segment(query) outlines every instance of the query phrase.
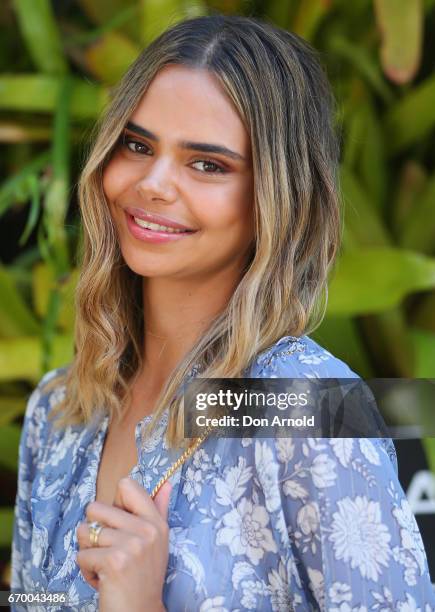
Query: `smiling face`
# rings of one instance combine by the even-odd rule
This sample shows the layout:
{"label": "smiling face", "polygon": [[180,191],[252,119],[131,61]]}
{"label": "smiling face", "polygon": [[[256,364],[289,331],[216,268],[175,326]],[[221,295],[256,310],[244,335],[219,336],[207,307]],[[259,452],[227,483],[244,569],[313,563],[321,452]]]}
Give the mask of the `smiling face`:
{"label": "smiling face", "polygon": [[[164,67],[154,78],[124,130],[123,135],[104,170],[103,187],[116,228],[122,254],[127,265],[136,273],[144,277],[199,278],[221,273],[236,277],[243,267],[254,236],[253,205],[253,176],[249,136],[237,112],[213,75],[204,70],[175,65]],[[178,225],[190,232],[174,232],[166,228]]]}

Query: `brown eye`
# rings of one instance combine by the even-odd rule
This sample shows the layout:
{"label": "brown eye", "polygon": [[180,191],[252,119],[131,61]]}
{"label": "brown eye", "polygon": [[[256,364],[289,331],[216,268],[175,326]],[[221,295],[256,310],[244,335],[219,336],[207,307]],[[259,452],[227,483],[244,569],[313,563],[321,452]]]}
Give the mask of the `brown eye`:
{"label": "brown eye", "polygon": [[149,149],[145,143],[124,137],[123,140],[123,145],[130,151],[134,153],[141,154],[146,154]]}
{"label": "brown eye", "polygon": [[200,170],[201,172],[211,174],[225,173],[227,171],[223,167],[210,160],[199,160],[192,163],[195,164],[204,164],[204,165],[212,168],[212,171]]}

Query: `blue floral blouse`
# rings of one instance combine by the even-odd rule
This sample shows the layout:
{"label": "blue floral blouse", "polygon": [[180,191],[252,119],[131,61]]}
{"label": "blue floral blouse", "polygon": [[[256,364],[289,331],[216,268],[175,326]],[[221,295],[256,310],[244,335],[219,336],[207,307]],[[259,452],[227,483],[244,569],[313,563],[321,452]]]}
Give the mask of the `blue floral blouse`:
{"label": "blue floral blouse", "polygon": [[[435,598],[420,532],[397,476],[397,461],[392,440],[376,438],[285,438],[247,439],[210,437],[171,479],[172,490],[169,508],[170,541],[169,560],[163,594],[164,605],[171,612],[279,611],[378,612],[434,612]],[[55,369],[45,375],[29,399],[20,445],[18,487],[12,558],[12,587],[26,590],[67,592],[69,605],[47,608],[87,612],[98,610],[98,593],[85,581],[76,562],[77,544],[76,528],[85,518],[86,505],[95,499],[97,472],[108,423],[108,416],[90,426],[76,425],[54,433],[46,414],[65,392],[61,385],[44,395],[41,386],[58,373]],[[298,338],[287,336],[259,355],[249,370],[249,377],[285,378],[308,377],[359,378],[346,364],[307,336]],[[151,417],[146,417],[136,425],[137,464],[129,475],[150,491],[181,451],[168,449],[163,438],[169,414],[166,410],[154,435],[141,445],[141,431]]]}

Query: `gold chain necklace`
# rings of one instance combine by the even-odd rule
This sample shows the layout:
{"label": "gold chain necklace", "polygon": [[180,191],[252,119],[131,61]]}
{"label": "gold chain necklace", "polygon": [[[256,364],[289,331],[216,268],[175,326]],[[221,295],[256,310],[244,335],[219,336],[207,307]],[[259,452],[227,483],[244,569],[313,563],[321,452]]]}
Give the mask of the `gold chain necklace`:
{"label": "gold chain necklace", "polygon": [[175,473],[178,468],[182,466],[187,459],[191,456],[204,441],[207,437],[210,432],[215,427],[209,426],[199,438],[196,438],[194,443],[180,455],[180,456],[168,469],[153,489],[150,496],[153,500],[160,489],[167,480]]}

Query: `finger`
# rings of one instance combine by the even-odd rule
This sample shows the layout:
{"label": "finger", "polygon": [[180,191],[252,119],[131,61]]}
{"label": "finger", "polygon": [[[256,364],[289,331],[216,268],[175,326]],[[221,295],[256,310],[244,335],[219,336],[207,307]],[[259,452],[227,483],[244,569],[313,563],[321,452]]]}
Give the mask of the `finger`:
{"label": "finger", "polygon": [[98,581],[115,578],[118,579],[121,574],[128,576],[137,565],[139,560],[143,558],[144,550],[144,541],[136,537],[132,536],[122,548],[114,546],[82,549],[78,551],[76,560],[83,574],[86,573],[93,580],[97,579]]}
{"label": "finger", "polygon": [[113,568],[111,567],[112,563],[111,559],[116,558],[113,554],[113,548],[91,548],[78,551],[76,558],[77,563],[85,579],[93,586],[94,584],[99,585],[99,581],[107,576]]}
{"label": "finger", "polygon": [[80,549],[84,549],[98,547],[121,546],[132,533],[119,529],[114,529],[104,525],[98,536],[98,545],[91,544],[90,535],[90,528],[88,523],[81,523],[78,527],[76,532],[77,534],[77,538]]}
{"label": "finger", "polygon": [[99,578],[98,573],[94,570],[95,564],[94,557],[91,558],[89,555],[84,555],[82,550],[77,552],[76,561],[85,580],[91,587],[98,591],[99,589]]}
{"label": "finger", "polygon": [[99,502],[91,502],[86,509],[86,518],[88,522],[97,521],[106,526],[116,529],[120,529],[127,532],[142,534],[144,533],[144,525],[146,522],[141,518],[125,510]]}
{"label": "finger", "polygon": [[160,521],[161,517],[159,512],[153,501],[147,491],[131,478],[127,477],[121,479],[118,483],[114,503],[115,505],[143,518],[154,521]]}
{"label": "finger", "polygon": [[98,591],[99,589],[99,580],[98,575],[93,572],[87,570],[83,568],[84,569],[80,569],[81,572],[86,582],[93,588]]}
{"label": "finger", "polygon": [[172,485],[167,481],[166,481],[158,492],[153,501],[159,512],[161,517],[167,522],[168,510],[169,502],[172,489]]}

